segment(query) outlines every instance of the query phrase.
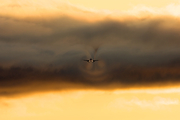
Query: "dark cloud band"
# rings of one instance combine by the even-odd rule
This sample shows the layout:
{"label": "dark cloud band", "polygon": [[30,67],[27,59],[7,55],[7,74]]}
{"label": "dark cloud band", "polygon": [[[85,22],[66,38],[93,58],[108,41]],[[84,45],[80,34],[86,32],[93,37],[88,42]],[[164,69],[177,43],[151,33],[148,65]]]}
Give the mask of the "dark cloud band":
{"label": "dark cloud band", "polygon": [[[38,18],[26,19],[16,19],[12,17],[1,17],[0,20],[1,29],[0,38],[0,90],[0,95],[9,95],[21,93],[56,90],[73,89],[84,89],[88,88],[97,89],[118,89],[145,86],[151,86],[172,84],[176,84],[180,82],[180,31],[179,27],[180,23],[178,19],[171,16],[160,16],[152,18],[139,19],[135,18],[131,19],[126,18],[122,21],[117,21],[109,19],[105,19],[104,21],[92,22],[82,21],[67,17],[57,17],[53,19]],[[83,59],[95,58],[100,60],[93,64],[84,62]]]}

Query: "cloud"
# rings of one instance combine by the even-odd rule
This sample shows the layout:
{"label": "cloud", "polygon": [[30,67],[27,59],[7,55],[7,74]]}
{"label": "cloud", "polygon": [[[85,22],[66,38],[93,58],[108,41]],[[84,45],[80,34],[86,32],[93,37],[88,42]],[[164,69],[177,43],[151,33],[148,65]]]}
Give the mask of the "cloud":
{"label": "cloud", "polygon": [[[161,15],[144,17],[140,18],[132,16],[122,16],[120,19],[109,16],[110,17],[101,17],[104,19],[89,21],[92,16],[88,18],[80,16],[75,17],[65,13],[63,15],[53,14],[54,17],[50,17],[51,13],[42,16],[38,13],[41,16],[27,16],[22,14],[23,17],[0,13],[0,24],[1,28],[0,37],[0,96],[14,95],[23,93],[49,91],[54,90],[77,89],[119,89],[135,87],[147,87],[173,85],[179,84],[180,76],[180,46],[179,24],[180,26],[179,18],[172,15],[163,16]],[[83,62],[84,59],[94,58],[101,60],[93,64]],[[15,9],[19,6],[13,4],[9,7]],[[23,2],[19,5],[27,9]],[[93,12],[92,12],[93,16],[99,16]],[[14,12],[8,8],[12,14]]]}
{"label": "cloud", "polygon": [[125,108],[129,110],[130,110],[135,107],[138,107],[144,109],[154,109],[152,110],[163,109],[167,107],[167,106],[169,107],[171,105],[177,105],[179,104],[179,100],[177,99],[164,98],[160,97],[154,97],[154,99],[150,100],[141,100],[137,98],[134,98],[130,100],[122,99],[124,98],[119,98],[111,102],[108,107],[113,108],[123,109]]}

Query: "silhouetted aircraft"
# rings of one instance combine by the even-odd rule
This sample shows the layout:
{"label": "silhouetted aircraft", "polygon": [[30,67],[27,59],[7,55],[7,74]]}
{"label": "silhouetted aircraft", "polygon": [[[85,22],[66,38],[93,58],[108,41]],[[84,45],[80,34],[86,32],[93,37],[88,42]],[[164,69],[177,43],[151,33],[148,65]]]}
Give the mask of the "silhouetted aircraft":
{"label": "silhouetted aircraft", "polygon": [[90,59],[88,60],[83,60],[85,61],[93,63],[96,61],[99,61],[97,60]]}

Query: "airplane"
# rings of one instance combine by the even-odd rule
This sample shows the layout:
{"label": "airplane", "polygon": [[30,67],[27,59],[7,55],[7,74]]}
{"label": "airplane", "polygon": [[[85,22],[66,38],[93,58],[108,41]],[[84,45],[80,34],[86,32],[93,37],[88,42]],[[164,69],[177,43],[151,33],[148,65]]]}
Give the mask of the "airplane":
{"label": "airplane", "polygon": [[93,63],[96,61],[97,61],[99,60],[94,60],[90,58],[89,60],[83,60],[85,61]]}

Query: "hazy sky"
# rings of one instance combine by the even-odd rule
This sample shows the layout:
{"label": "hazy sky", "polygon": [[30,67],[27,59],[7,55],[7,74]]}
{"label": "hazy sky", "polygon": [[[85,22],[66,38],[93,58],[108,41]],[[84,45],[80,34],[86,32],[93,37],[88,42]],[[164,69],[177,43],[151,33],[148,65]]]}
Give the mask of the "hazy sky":
{"label": "hazy sky", "polygon": [[[49,120],[54,116],[54,120],[58,119],[68,120],[75,119],[82,120],[87,119],[91,120],[108,119],[117,120],[121,119],[126,120],[143,119],[168,120],[174,116],[174,120],[178,119],[179,104],[180,62],[180,3],[176,0],[152,1],[147,0],[131,1],[133,0],[119,1],[97,1],[93,0],[89,1],[73,0],[65,1],[51,0],[33,0],[29,1],[21,0],[0,0],[0,103],[0,111],[4,115],[0,115],[0,119],[5,120],[21,120],[25,119],[34,120],[38,119]],[[82,61],[91,58],[100,60],[92,64]]]}
{"label": "hazy sky", "polygon": [[163,7],[167,6],[171,4],[177,4],[180,2],[177,0],[162,0],[164,1],[158,0],[160,1],[154,0],[127,0],[123,1],[117,0],[90,0],[92,1],[86,0],[66,0],[73,4],[75,4],[91,8],[99,9],[116,10],[124,10],[133,9],[131,8],[137,5],[143,5],[151,7]]}

